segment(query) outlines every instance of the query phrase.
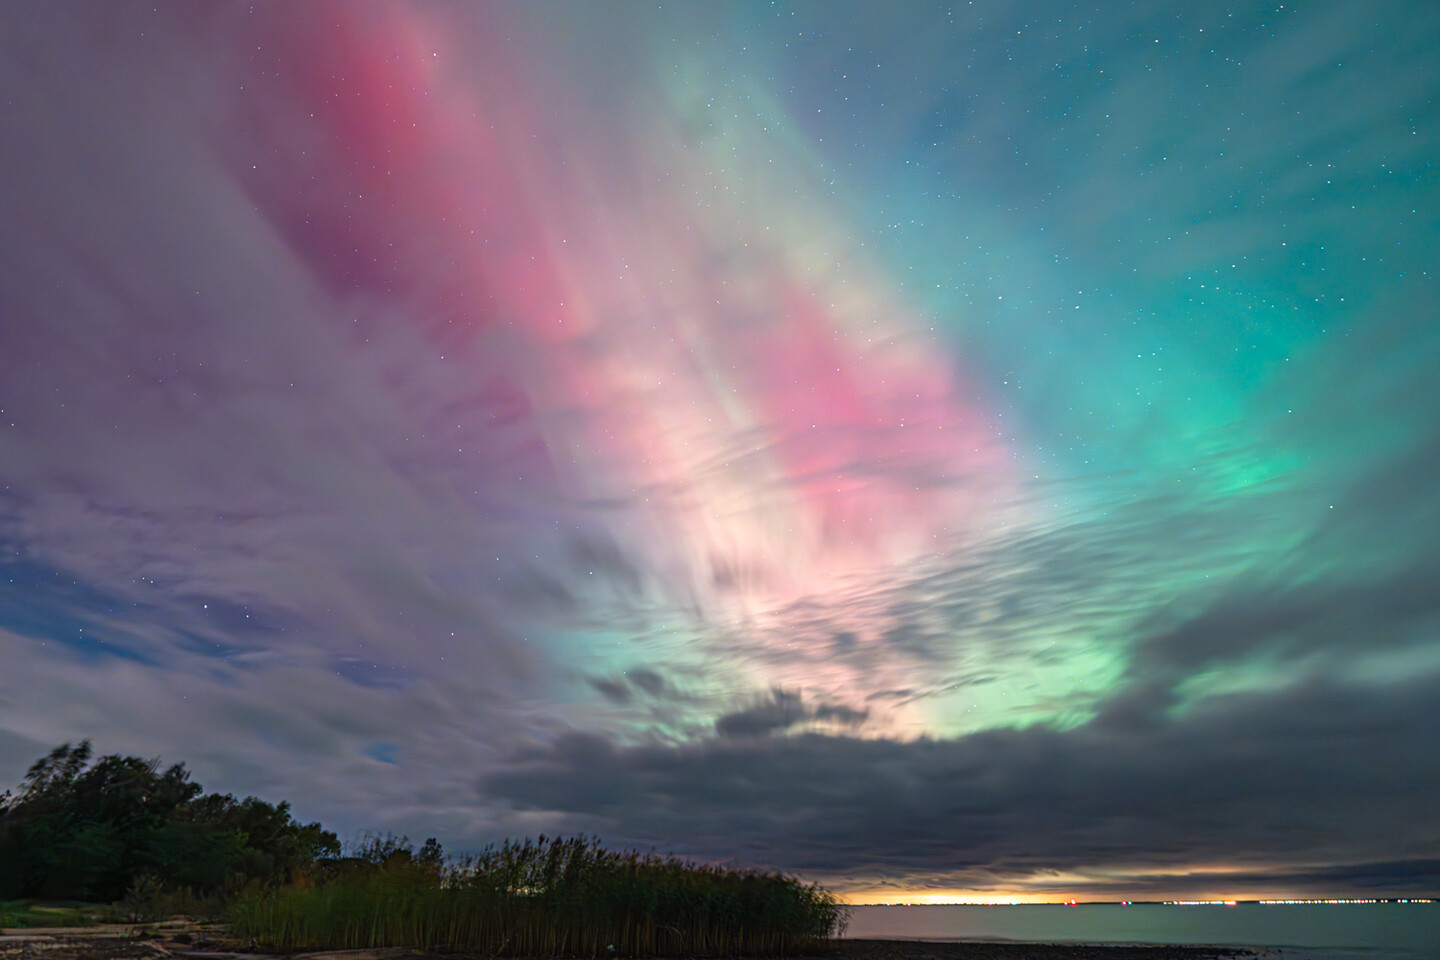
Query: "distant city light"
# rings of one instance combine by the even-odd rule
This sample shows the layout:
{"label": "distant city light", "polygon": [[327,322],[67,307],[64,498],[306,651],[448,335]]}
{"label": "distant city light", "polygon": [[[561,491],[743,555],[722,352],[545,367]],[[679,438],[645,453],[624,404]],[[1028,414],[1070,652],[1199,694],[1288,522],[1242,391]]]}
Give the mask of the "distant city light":
{"label": "distant city light", "polygon": [[1334,898],[1332,899],[1284,899],[1262,900],[1256,902],[1265,905],[1332,904],[1363,904],[1386,903],[1431,903],[1436,901],[1429,899],[1398,899],[1394,900],[1378,899],[1356,899]]}

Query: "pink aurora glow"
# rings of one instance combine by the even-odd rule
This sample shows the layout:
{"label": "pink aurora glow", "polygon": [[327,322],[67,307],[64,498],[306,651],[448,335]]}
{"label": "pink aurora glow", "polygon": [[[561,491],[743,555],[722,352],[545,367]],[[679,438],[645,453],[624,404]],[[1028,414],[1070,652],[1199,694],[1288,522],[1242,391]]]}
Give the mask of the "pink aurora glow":
{"label": "pink aurora glow", "polygon": [[[542,490],[578,505],[600,505],[601,523],[639,570],[638,589],[648,602],[680,606],[722,632],[739,623],[779,638],[796,603],[812,607],[908,574],[918,561],[965,544],[1004,510],[1014,483],[1010,451],[991,424],[984,400],[943,355],[933,336],[822,198],[783,187],[810,177],[807,149],[792,139],[778,139],[769,171],[725,169],[723,151],[687,133],[678,94],[658,95],[618,132],[546,97],[534,64],[518,65],[496,29],[457,35],[410,8],[330,5],[288,12],[261,32],[304,141],[318,156],[283,143],[281,176],[271,163],[254,175],[254,193],[290,207],[270,217],[290,226],[290,242],[341,288],[376,287],[403,303],[438,355],[474,369],[475,392],[444,412],[454,420],[504,426],[515,445],[509,458],[532,499]],[[810,681],[852,699],[903,676],[859,678],[795,650],[750,675],[759,686]],[[864,639],[880,630],[853,596],[833,625]],[[762,128],[732,123],[724,137],[764,136]],[[307,203],[294,206],[295,179],[308,177]]]}

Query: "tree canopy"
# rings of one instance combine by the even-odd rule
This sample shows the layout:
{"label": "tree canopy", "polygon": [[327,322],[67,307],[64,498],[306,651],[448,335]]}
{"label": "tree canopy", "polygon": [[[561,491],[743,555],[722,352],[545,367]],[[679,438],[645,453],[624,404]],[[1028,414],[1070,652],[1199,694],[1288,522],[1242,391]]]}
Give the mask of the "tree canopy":
{"label": "tree canopy", "polygon": [[252,882],[280,884],[320,858],[339,855],[338,837],[317,823],[301,824],[291,815],[288,801],[275,805],[257,798],[205,793],[181,763],[161,770],[159,760],[111,754],[93,761],[89,740],[75,746],[65,743],[31,765],[17,792],[0,794],[0,898],[37,897],[107,901],[119,900],[140,876],[151,876],[166,886],[210,894]]}

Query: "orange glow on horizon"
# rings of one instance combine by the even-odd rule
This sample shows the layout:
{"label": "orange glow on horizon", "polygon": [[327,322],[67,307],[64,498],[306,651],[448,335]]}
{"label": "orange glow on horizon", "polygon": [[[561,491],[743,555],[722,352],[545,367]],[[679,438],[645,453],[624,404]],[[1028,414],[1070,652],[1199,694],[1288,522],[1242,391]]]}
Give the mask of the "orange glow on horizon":
{"label": "orange glow on horizon", "polygon": [[954,889],[950,890],[898,891],[890,888],[851,891],[838,895],[842,902],[850,906],[873,905],[940,905],[951,904],[984,905],[1061,904],[1070,899],[1051,893],[982,891]]}
{"label": "orange glow on horizon", "polygon": [[1110,894],[1104,895],[1084,894],[1066,895],[1049,893],[960,890],[897,891],[888,888],[860,890],[837,894],[841,902],[849,906],[991,905],[1060,905],[1153,903],[1182,907],[1233,907],[1243,902],[1263,905],[1408,903],[1432,903],[1440,901],[1426,898],[1368,898],[1335,896],[1327,897],[1307,896],[1298,894],[1286,896],[1257,895],[1253,893],[1192,897],[1178,897],[1146,892],[1123,898]]}

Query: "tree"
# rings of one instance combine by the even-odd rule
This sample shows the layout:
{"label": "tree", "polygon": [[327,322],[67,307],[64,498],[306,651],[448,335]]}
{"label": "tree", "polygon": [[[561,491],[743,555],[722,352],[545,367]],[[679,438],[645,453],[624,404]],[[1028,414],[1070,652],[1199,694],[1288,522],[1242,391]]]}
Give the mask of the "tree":
{"label": "tree", "polygon": [[231,795],[205,794],[181,763],[160,771],[159,761],[110,754],[91,764],[92,749],[88,740],[74,747],[64,743],[29,768],[18,795],[0,795],[0,897],[38,896],[105,901],[116,901],[142,876],[152,876],[162,884],[208,894],[250,879],[277,886],[320,857],[338,854],[338,838],[318,823],[302,824],[293,819],[287,801],[276,806],[252,796],[238,801]]}

